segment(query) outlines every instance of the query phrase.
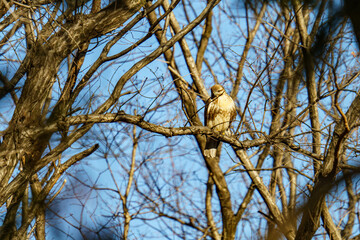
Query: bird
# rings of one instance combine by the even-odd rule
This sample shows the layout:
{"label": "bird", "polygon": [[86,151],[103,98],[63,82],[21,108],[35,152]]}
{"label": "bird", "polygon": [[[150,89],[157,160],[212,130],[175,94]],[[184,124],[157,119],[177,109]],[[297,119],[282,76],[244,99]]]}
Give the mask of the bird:
{"label": "bird", "polygon": [[[223,86],[219,84],[216,84],[211,87],[211,97],[206,101],[205,108],[205,125],[210,128],[217,132],[229,135],[230,133],[230,127],[236,116],[236,112],[235,103],[233,99],[227,94]],[[217,148],[219,144],[219,141],[210,136],[207,136],[204,152],[205,157],[216,157]]]}

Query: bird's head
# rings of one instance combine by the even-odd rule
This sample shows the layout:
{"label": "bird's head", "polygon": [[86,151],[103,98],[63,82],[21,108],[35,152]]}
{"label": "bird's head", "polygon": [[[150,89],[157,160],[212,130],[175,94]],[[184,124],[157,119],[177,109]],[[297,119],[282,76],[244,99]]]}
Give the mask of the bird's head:
{"label": "bird's head", "polygon": [[217,84],[213,86],[212,85],[211,90],[212,98],[217,97],[218,97],[224,93],[225,91],[225,89],[219,84]]}

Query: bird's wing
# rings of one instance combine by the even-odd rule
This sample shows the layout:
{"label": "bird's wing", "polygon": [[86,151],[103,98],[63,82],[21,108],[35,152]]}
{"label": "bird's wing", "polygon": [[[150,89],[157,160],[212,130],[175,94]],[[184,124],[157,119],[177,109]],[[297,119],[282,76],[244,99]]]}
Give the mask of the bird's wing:
{"label": "bird's wing", "polygon": [[219,99],[214,99],[216,100],[211,100],[211,101],[208,105],[206,113],[206,126],[210,127],[211,128],[215,126],[215,120],[218,115],[221,111],[221,109],[218,103],[219,103]]}
{"label": "bird's wing", "polygon": [[[230,114],[230,124],[235,120],[237,113],[235,105],[235,102],[232,100],[232,106],[230,110],[231,111]],[[231,97],[229,96],[231,99],[232,99]]]}

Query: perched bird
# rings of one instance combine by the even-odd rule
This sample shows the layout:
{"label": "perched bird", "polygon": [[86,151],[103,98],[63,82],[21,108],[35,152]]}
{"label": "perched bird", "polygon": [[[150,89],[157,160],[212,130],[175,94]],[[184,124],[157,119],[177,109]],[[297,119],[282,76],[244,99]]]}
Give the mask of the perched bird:
{"label": "perched bird", "polygon": [[[205,125],[217,132],[229,134],[230,133],[229,128],[232,122],[236,116],[236,111],[235,104],[233,100],[226,92],[224,88],[221,85],[217,84],[211,87],[211,98],[207,102],[205,106]],[[214,158],[216,155],[217,148],[219,144],[219,141],[210,136],[207,136],[206,144],[204,152],[205,156]]]}

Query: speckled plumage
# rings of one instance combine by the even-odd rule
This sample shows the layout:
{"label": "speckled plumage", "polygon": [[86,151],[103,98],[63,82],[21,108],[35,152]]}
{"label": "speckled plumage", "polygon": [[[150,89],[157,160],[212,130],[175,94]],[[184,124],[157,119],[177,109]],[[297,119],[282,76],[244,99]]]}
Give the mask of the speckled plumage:
{"label": "speckled plumage", "polygon": [[[226,92],[224,88],[221,85],[217,84],[211,88],[212,97],[208,101],[206,105],[205,112],[205,125],[217,132],[225,133],[229,131],[228,130],[232,122],[236,116],[236,111],[235,104],[233,100]],[[210,135],[207,139],[206,147],[204,152],[205,156],[212,157],[216,157],[216,150],[219,143],[218,141],[214,139]]]}

